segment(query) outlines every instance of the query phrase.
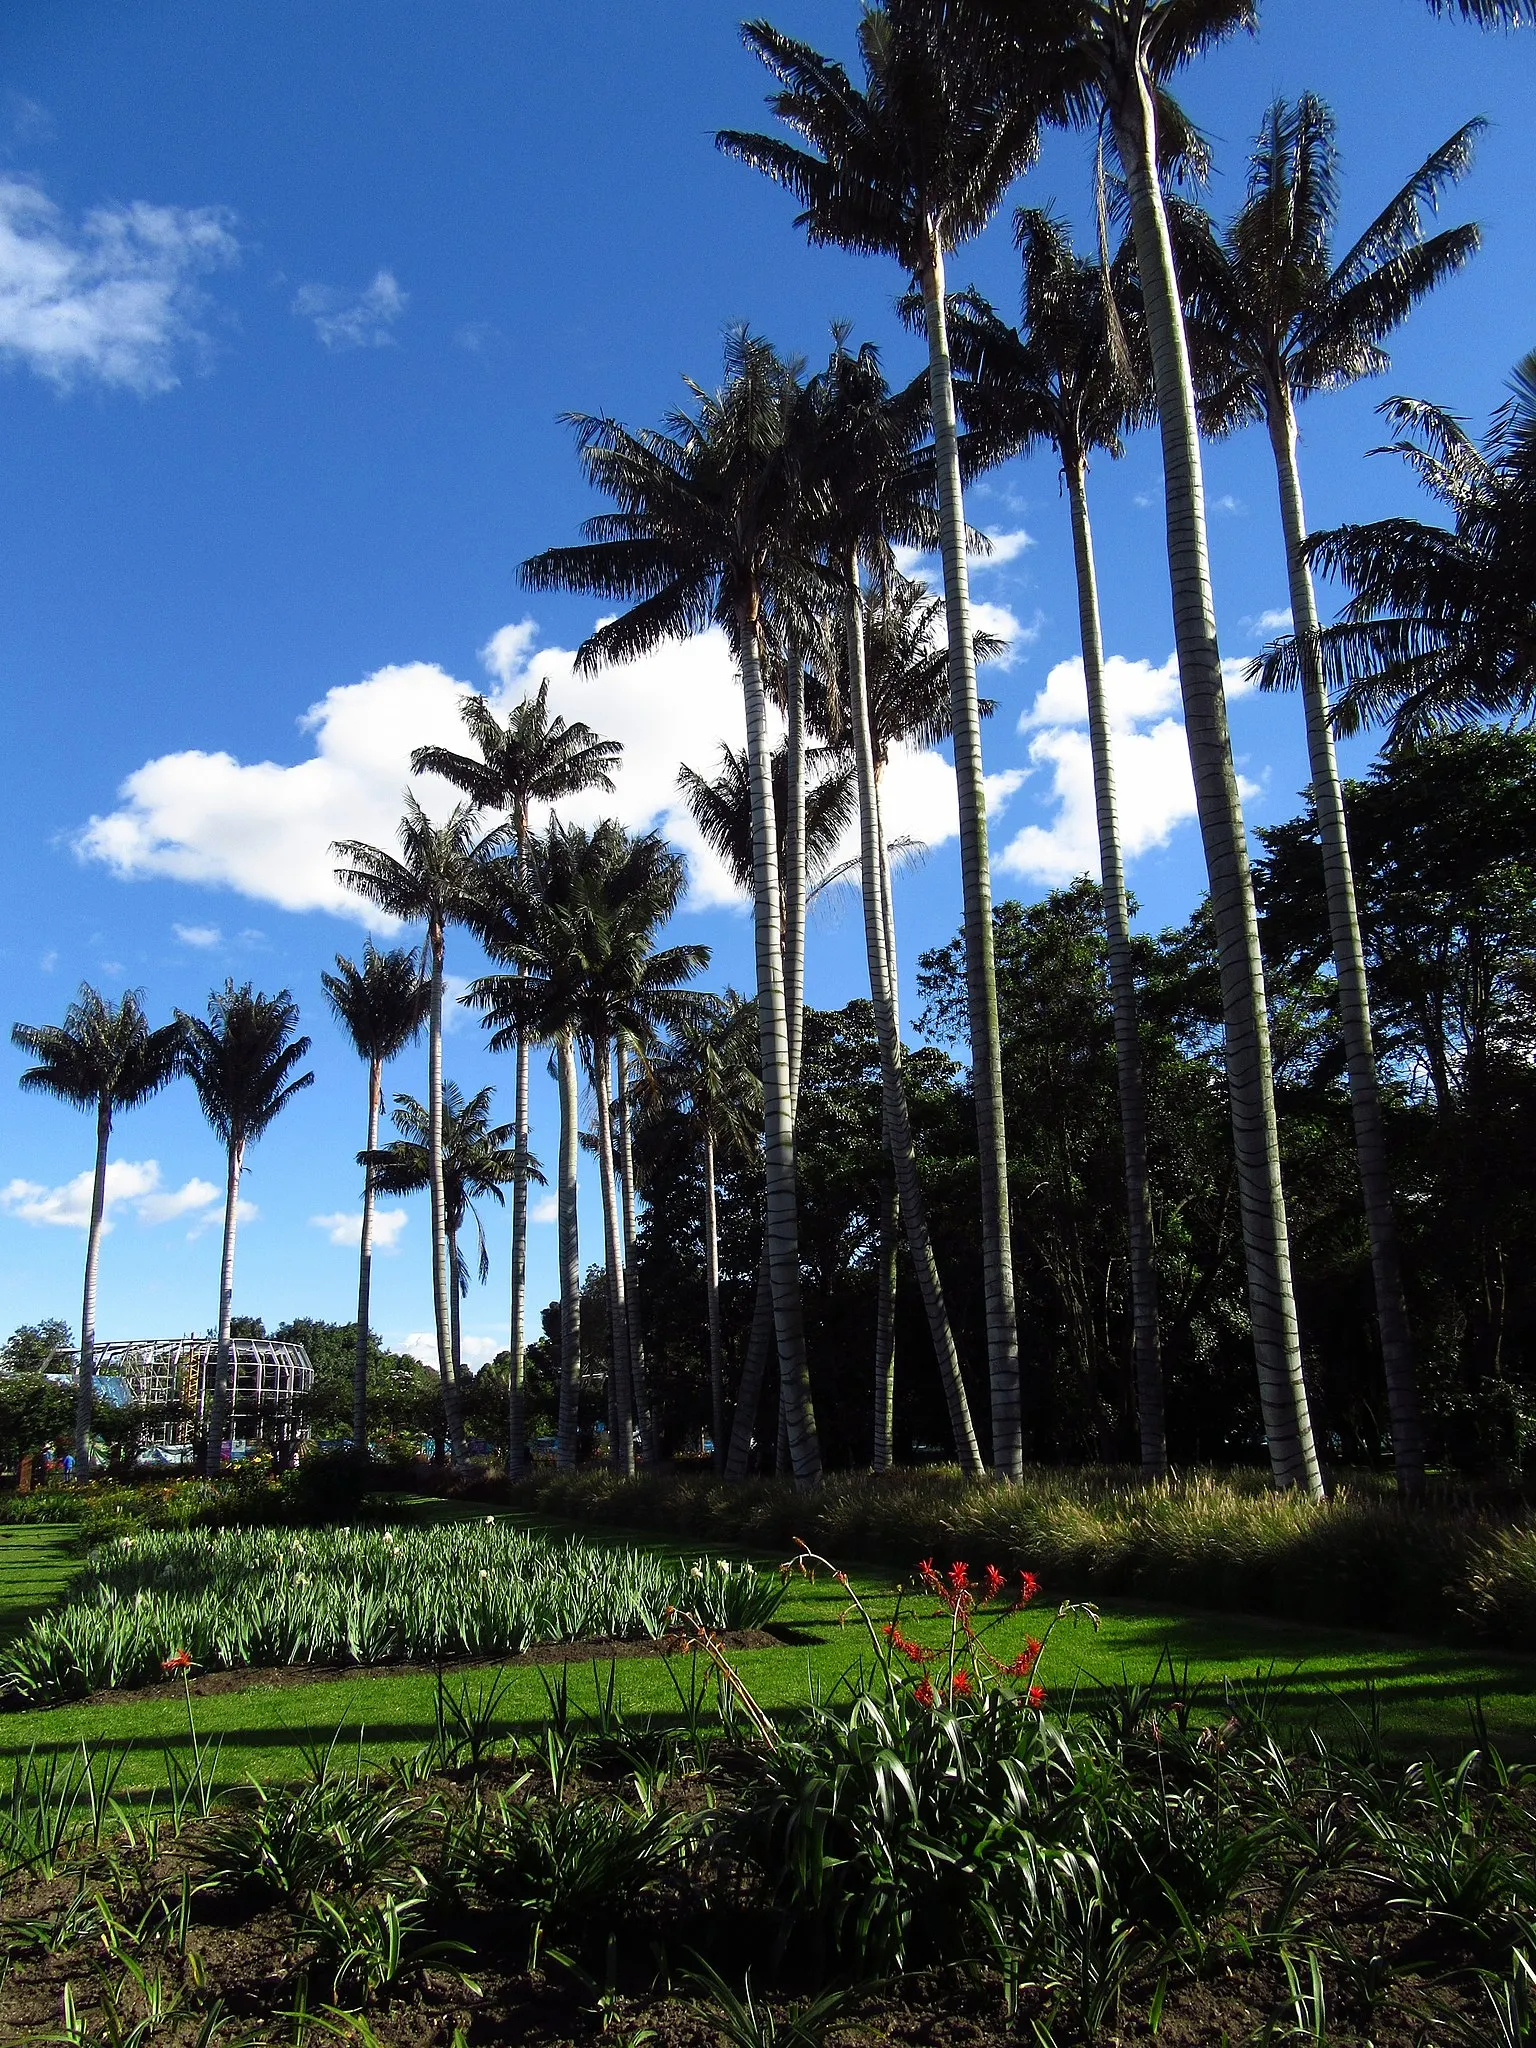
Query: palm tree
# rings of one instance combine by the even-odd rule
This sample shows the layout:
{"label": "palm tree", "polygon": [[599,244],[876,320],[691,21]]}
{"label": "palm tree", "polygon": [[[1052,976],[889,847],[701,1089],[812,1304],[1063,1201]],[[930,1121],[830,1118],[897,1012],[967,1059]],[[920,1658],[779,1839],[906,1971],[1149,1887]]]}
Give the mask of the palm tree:
{"label": "palm tree", "polygon": [[796,370],[765,341],[737,329],[727,339],[724,384],[713,394],[691,385],[695,406],[670,418],[667,430],[632,434],[613,419],[586,417],[575,420],[587,478],[619,508],[587,523],[585,545],[548,551],[523,566],[530,587],[574,589],[631,602],[628,611],[598,628],[577,654],[583,669],[633,657],[715,621],[730,638],[743,682],[753,809],[753,888],[764,1099],[767,1236],[783,1396],[795,1476],[802,1487],[820,1484],[821,1458],[807,1371],[800,1282],[791,1064],[781,945],[779,858],[773,823],[763,652],[769,614],[810,580],[804,540],[804,486],[794,454],[802,387]]}
{"label": "palm tree", "polygon": [[458,804],[441,826],[434,823],[409,791],[398,833],[399,857],[361,841],[335,841],[332,850],[350,864],[336,870],[337,879],[389,916],[426,925],[426,957],[430,972],[429,1022],[429,1148],[432,1164],[431,1201],[433,1297],[438,1366],[453,1462],[462,1463],[464,1455],[462,1412],[453,1365],[452,1306],[442,1173],[442,1008],[446,928],[451,921],[471,919],[476,905],[481,861],[505,840],[505,827],[480,836],[477,809],[471,800]]}
{"label": "palm tree", "polygon": [[1431,11],[1437,14],[1453,13],[1480,26],[1517,28],[1536,22],[1536,13],[1528,0],[1428,0]]}
{"label": "palm tree", "polygon": [[661,1134],[680,1129],[702,1147],[706,1314],[709,1351],[713,1455],[716,1471],[724,1470],[726,1451],[724,1372],[720,1302],[717,1182],[719,1158],[727,1152],[750,1158],[761,1140],[761,1084],[753,1068],[749,1034],[753,1011],[749,1000],[728,988],[721,998],[704,1000],[695,1015],[678,1018],[661,1050],[650,1059],[638,1096],[641,1144],[657,1142]]}
{"label": "palm tree", "polygon": [[13,1025],[11,1042],[39,1062],[20,1075],[20,1087],[49,1095],[96,1112],[96,1155],[86,1253],[79,1362],[75,1399],[74,1466],[82,1477],[88,1472],[94,1384],[94,1351],[98,1264],[105,1214],[109,1142],[115,1113],[139,1105],[160,1091],[180,1070],[182,1027],[177,1023],[151,1030],[144,1012],[141,991],[127,991],[115,1005],[84,982],[60,1025]]}
{"label": "palm tree", "polygon": [[[1317,631],[1315,647],[1337,732],[1348,734],[1390,717],[1396,738],[1412,739],[1439,728],[1486,718],[1525,718],[1536,704],[1536,554],[1529,539],[1536,524],[1536,355],[1535,350],[1514,371],[1509,400],[1496,412],[1481,450],[1454,416],[1422,401],[1395,398],[1381,409],[1403,436],[1389,450],[1407,459],[1426,489],[1452,513],[1450,528],[1400,517],[1313,534],[1306,543],[1307,560],[1353,585],[1341,621]],[[1298,634],[1267,649],[1262,663],[1265,687],[1293,687],[1304,679]]]}
{"label": "palm tree", "polygon": [[[345,955],[336,955],[337,973],[322,972],[321,982],[333,1012],[369,1068],[366,1154],[377,1150],[383,1066],[418,1035],[429,997],[414,953],[404,949],[379,953],[369,940],[360,967]],[[371,1253],[375,1190],[374,1168],[366,1165],[361,1226],[356,1346],[353,1385],[352,1441],[360,1460],[367,1461],[367,1375],[370,1329]]]}
{"label": "palm tree", "polygon": [[1261,1408],[1275,1482],[1321,1496],[1322,1483],[1303,1374],[1281,1171],[1264,975],[1242,809],[1231,749],[1208,559],[1201,454],[1187,342],[1162,181],[1165,162],[1201,162],[1202,146],[1166,93],[1167,82],[1192,56],[1256,22],[1256,0],[1060,0],[1026,11],[1006,0],[974,0],[988,38],[1002,41],[995,59],[1020,107],[1049,109],[1055,120],[1107,122],[1124,177],[1161,437],[1175,637],[1186,731],[1219,956],[1229,1093]]}
{"label": "palm tree", "polygon": [[296,1094],[313,1083],[313,1072],[294,1073],[311,1048],[309,1037],[294,1037],[300,1015],[286,988],[271,996],[254,991],[250,983],[237,986],[232,979],[209,996],[207,1021],[177,1012],[183,1040],[181,1062],[194,1083],[205,1118],[226,1147],[227,1164],[216,1367],[208,1382],[205,1417],[207,1474],[218,1475],[224,1426],[234,1387],[234,1361],[230,1335],[239,1186],[248,1150]]}
{"label": "palm tree", "polygon": [[[458,1238],[467,1220],[473,1220],[478,1238],[478,1273],[482,1286],[489,1275],[489,1258],[484,1229],[474,1202],[487,1196],[504,1206],[503,1186],[515,1180],[519,1165],[512,1125],[491,1126],[488,1115],[494,1088],[486,1087],[467,1100],[454,1082],[444,1081],[442,1111],[442,1168],[446,1225],[453,1283],[452,1338],[454,1376],[461,1398],[468,1379],[463,1366],[459,1303],[469,1290],[469,1267],[460,1250]],[[392,1119],[401,1136],[384,1148],[373,1146],[359,1158],[384,1192],[403,1196],[431,1186],[430,1111],[408,1094],[396,1094]]]}
{"label": "palm tree", "polygon": [[1106,268],[1077,258],[1067,227],[1047,212],[1022,208],[1015,216],[1015,239],[1023,260],[1020,330],[1009,326],[982,297],[966,292],[951,303],[951,331],[956,363],[964,374],[958,395],[969,465],[980,468],[1046,444],[1058,458],[1070,506],[1112,1001],[1126,1185],[1133,1359],[1143,1475],[1156,1479],[1167,1471],[1152,1208],[1147,1173],[1146,1103],[1128,902],[1120,838],[1095,560],[1087,492],[1089,458],[1101,451],[1116,459],[1123,453],[1122,432],[1145,416],[1145,398],[1124,341],[1126,317],[1118,306],[1112,323],[1106,289],[1123,297],[1124,259]]}
{"label": "palm tree", "polygon": [[742,34],[779,83],[769,106],[807,148],[754,132],[722,131],[717,145],[785,185],[802,205],[799,221],[812,241],[895,257],[920,288],[924,308],[946,607],[952,735],[958,795],[972,1070],[978,1125],[994,1467],[1014,1478],[1022,1471],[1022,1420],[984,786],[954,400],[945,314],[945,255],[985,225],[1011,181],[1035,154],[1039,110],[1013,91],[983,13],[963,0],[890,0],[865,8],[859,28],[863,89],[837,64],[759,20],[746,25]]}
{"label": "palm tree", "polygon": [[[894,940],[868,688],[861,560],[886,573],[894,540],[925,540],[932,530],[917,489],[914,449],[926,430],[926,393],[912,390],[893,399],[872,347],[849,355],[839,335],[830,363],[817,384],[823,412],[823,455],[828,483],[822,539],[842,597],[848,718],[859,792],[861,885],[868,969],[881,1067],[883,1119],[895,1176],[898,1200],[946,1398],[958,1459],[972,1477],[984,1470],[929,1233],[902,1070],[893,950]],[[876,1398],[877,1464],[888,1452],[880,1420],[889,1410],[889,1314],[877,1340],[877,1370],[886,1379]]]}
{"label": "palm tree", "polygon": [[[473,693],[461,703],[461,715],[476,753],[464,754],[438,745],[418,748],[412,754],[413,774],[435,773],[466,794],[481,810],[507,812],[512,824],[514,856],[520,859],[529,835],[531,808],[591,789],[610,791],[622,751],[622,743],[601,739],[586,723],[548,714],[549,680],[543,677],[534,693],[512,707],[504,725],[483,697]],[[527,1467],[524,1380],[524,1329],[528,1200],[526,1171],[514,1182],[512,1221],[512,1284],[508,1402],[508,1478],[515,1481]],[[520,1157],[527,1163],[529,1046],[520,1038],[515,1051],[515,1126]]]}
{"label": "palm tree", "polygon": [[[1336,262],[1332,245],[1338,210],[1338,160],[1334,116],[1323,100],[1306,93],[1292,107],[1279,100],[1269,110],[1250,163],[1248,199],[1220,238],[1202,211],[1181,205],[1172,212],[1176,253],[1186,298],[1202,428],[1213,435],[1264,420],[1276,465],[1292,614],[1300,647],[1314,650],[1318,626],[1316,598],[1304,549],[1306,525],[1297,455],[1296,406],[1304,398],[1384,371],[1388,360],[1381,343],[1435,285],[1468,261],[1480,242],[1475,226],[1456,227],[1425,239],[1424,216],[1447,184],[1465,174],[1482,121],[1468,123],[1425,160],[1346,254]],[[1401,1487],[1417,1492],[1424,1478],[1423,1424],[1400,1268],[1345,811],[1321,667],[1314,654],[1303,662],[1302,689],[1312,787],[1317,810],[1356,1146],[1368,1231],[1396,1466]]]}

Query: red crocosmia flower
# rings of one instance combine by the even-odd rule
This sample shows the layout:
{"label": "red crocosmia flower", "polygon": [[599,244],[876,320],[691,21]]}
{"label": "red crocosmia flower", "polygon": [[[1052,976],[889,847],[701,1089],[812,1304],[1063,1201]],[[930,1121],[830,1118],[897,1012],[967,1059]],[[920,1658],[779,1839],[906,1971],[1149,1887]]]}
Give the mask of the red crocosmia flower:
{"label": "red crocosmia flower", "polygon": [[950,1687],[952,1699],[968,1695],[974,1691],[969,1673],[963,1669],[957,1669],[953,1674]]}
{"label": "red crocosmia flower", "polygon": [[1039,1591],[1039,1581],[1033,1573],[1024,1570],[1020,1575],[1020,1595],[1017,1603],[1020,1607],[1028,1605],[1035,1598]]}
{"label": "red crocosmia flower", "polygon": [[969,1565],[963,1561],[955,1561],[950,1567],[947,1575],[949,1590],[957,1594],[967,1589],[969,1585]]}
{"label": "red crocosmia flower", "polygon": [[985,1569],[983,1584],[983,1599],[990,1600],[996,1598],[1002,1591],[1006,1583],[1005,1575],[994,1565],[990,1564]]}
{"label": "red crocosmia flower", "polygon": [[933,1686],[925,1676],[914,1686],[913,1699],[920,1706],[927,1708],[934,1706],[935,1698]]}
{"label": "red crocosmia flower", "polygon": [[1009,1668],[1009,1675],[1018,1678],[1027,1678],[1034,1669],[1038,1652],[1037,1647],[1033,1646],[1018,1654]]}
{"label": "red crocosmia flower", "polygon": [[929,1593],[942,1594],[945,1590],[944,1584],[931,1559],[924,1559],[918,1566],[919,1576],[924,1587]]}
{"label": "red crocosmia flower", "polygon": [[190,1669],[194,1661],[189,1651],[181,1649],[162,1660],[162,1670],[168,1674],[184,1672]]}
{"label": "red crocosmia flower", "polygon": [[1028,1697],[1029,1705],[1037,1709],[1043,1708],[1047,1697],[1045,1689],[1037,1684],[1031,1686]]}

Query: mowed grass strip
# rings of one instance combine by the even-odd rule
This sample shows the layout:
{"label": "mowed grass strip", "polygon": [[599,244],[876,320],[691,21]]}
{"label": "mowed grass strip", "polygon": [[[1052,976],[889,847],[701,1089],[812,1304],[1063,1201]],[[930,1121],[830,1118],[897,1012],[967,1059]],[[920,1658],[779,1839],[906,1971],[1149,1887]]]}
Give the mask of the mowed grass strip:
{"label": "mowed grass strip", "polygon": [[[1040,1675],[1056,1711],[1086,1707],[1099,1684],[1154,1683],[1158,1702],[1194,1698],[1207,1712],[1219,1710],[1227,1687],[1265,1695],[1288,1723],[1324,1725],[1338,1738],[1375,1715],[1393,1746],[1454,1754],[1473,1741],[1473,1712],[1480,1707],[1489,1734],[1512,1756],[1536,1754],[1536,1663],[1291,1624],[1128,1610],[1118,1605],[1096,1632],[1086,1620],[1069,1617],[1054,1630]],[[413,1754],[433,1738],[436,1718],[436,1673],[387,1674],[358,1670],[301,1684],[260,1683],[191,1701],[198,1740],[219,1747],[213,1768],[221,1782],[302,1775],[308,1755],[336,1740],[377,1766]],[[122,1790],[163,1784],[169,1748],[185,1768],[192,1758],[187,1703],[179,1684],[168,1680],[163,1695],[0,1716],[0,1760],[51,1750],[123,1751]],[[796,1576],[777,1624],[797,1638],[777,1649],[740,1652],[733,1661],[755,1696],[771,1711],[792,1710],[814,1697],[830,1698],[872,1662],[868,1637],[849,1607],[848,1591],[823,1573],[813,1581]],[[591,1715],[608,1688],[628,1716],[682,1719],[685,1697],[705,1684],[703,1663],[656,1656],[565,1667],[570,1710]],[[67,1544],[0,1547],[0,1615],[63,1592],[77,1562]],[[947,1641],[948,1624],[924,1595],[896,1597],[888,1574],[857,1570],[849,1579],[879,1627],[899,1613],[904,1633],[937,1649]],[[509,1668],[496,1715],[507,1735],[533,1733],[549,1716],[549,1686],[562,1683],[556,1667]],[[985,1642],[1004,1662],[1045,1629],[1055,1609],[1046,1594],[1032,1608],[989,1625]],[[448,1666],[445,1683],[477,1687],[498,1666]],[[665,1555],[697,1556],[695,1546],[655,1543]],[[621,1532],[586,1530],[587,1540],[630,1542]]]}

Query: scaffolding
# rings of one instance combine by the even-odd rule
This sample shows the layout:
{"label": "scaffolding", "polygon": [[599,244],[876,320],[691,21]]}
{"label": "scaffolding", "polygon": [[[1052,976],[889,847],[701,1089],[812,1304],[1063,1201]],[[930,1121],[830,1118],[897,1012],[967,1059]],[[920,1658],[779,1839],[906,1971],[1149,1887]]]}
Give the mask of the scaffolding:
{"label": "scaffolding", "polygon": [[[215,1338],[186,1338],[99,1341],[92,1346],[93,1377],[101,1399],[141,1413],[140,1455],[183,1463],[201,1437],[221,1348]],[[302,1345],[266,1339],[238,1338],[228,1344],[233,1366],[232,1390],[226,1404],[226,1443],[229,1456],[240,1457],[262,1444],[282,1457],[309,1433],[304,1407],[313,1387],[314,1371]],[[78,1351],[58,1354],[57,1365],[78,1376]]]}

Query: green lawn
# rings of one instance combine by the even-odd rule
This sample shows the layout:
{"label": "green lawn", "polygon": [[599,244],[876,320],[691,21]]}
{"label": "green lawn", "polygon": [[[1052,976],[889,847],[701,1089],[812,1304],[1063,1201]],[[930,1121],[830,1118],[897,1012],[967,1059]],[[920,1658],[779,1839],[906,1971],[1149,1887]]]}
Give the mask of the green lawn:
{"label": "green lawn", "polygon": [[[1390,1638],[1215,1615],[1175,1615],[1138,1610],[1120,1603],[1096,1632],[1084,1621],[1063,1621],[1051,1641],[1040,1676],[1059,1708],[1094,1681],[1148,1680],[1162,1663],[1162,1695],[1219,1700],[1224,1684],[1268,1687],[1297,1726],[1318,1721],[1341,1734],[1374,1704],[1394,1745],[1453,1751],[1470,1739],[1472,1710],[1479,1699],[1490,1731],[1512,1756],[1536,1754],[1536,1661],[1482,1656]],[[434,1675],[379,1676],[361,1672],[302,1686],[256,1685],[194,1702],[198,1734],[220,1744],[217,1772],[224,1778],[295,1775],[307,1750],[338,1735],[379,1762],[414,1752],[434,1731]],[[824,1576],[813,1584],[796,1579],[779,1619],[798,1639],[782,1648],[744,1652],[734,1661],[761,1704],[777,1710],[832,1693],[868,1652],[868,1639],[847,1608],[846,1592]],[[187,1710],[180,1691],[168,1685],[164,1697],[120,1706],[76,1706],[0,1717],[0,1760],[36,1748],[126,1748],[123,1788],[162,1782],[166,1746],[187,1754]],[[0,1531],[0,1629],[9,1630],[63,1592],[79,1561],[69,1534],[50,1527]],[[616,1666],[617,1697],[630,1715],[677,1716],[689,1660],[621,1659]],[[544,1671],[524,1666],[510,1671],[500,1714],[510,1728],[533,1728],[547,1713]],[[1029,1633],[1042,1634],[1051,1608],[1043,1599],[1027,1615],[1007,1619],[987,1639],[999,1656],[1010,1657]],[[852,1581],[881,1623],[896,1610],[889,1577],[861,1570]],[[902,1610],[906,1631],[936,1645],[945,1634],[929,1600],[917,1599]],[[568,1667],[572,1705],[589,1708],[609,1673]],[[688,1546],[656,1544],[673,1554],[696,1555]],[[605,1531],[601,1540],[631,1541],[619,1531]],[[403,1505],[403,1517],[436,1510]]]}

